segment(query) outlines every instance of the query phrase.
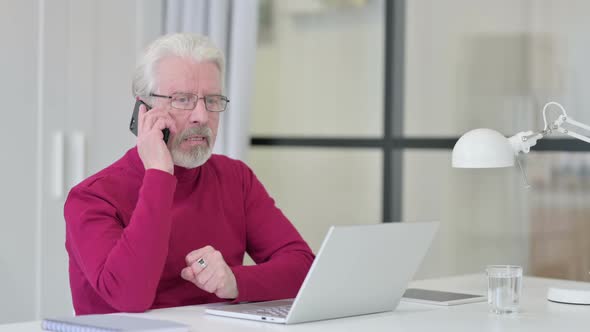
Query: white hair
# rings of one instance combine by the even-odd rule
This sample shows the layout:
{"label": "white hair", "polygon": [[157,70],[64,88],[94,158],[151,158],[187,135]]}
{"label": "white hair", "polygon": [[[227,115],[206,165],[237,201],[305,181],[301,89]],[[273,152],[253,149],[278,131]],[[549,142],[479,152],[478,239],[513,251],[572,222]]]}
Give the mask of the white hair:
{"label": "white hair", "polygon": [[210,61],[216,64],[220,73],[220,81],[223,88],[225,66],[223,52],[218,48],[206,37],[201,35],[188,33],[177,33],[162,36],[151,43],[140,56],[134,74],[132,85],[133,96],[146,98],[157,89],[157,80],[155,73],[157,63],[163,58],[170,56],[175,56],[188,58],[200,62]]}

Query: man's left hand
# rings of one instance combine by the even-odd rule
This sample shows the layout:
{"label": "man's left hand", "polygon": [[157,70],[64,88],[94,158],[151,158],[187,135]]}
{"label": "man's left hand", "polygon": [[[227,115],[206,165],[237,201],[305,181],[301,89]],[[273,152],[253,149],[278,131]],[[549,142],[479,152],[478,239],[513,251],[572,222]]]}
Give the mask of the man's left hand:
{"label": "man's left hand", "polygon": [[186,280],[192,282],[198,287],[206,292],[213,293],[218,297],[224,299],[235,299],[238,295],[237,283],[234,274],[224,260],[222,254],[209,245],[189,253],[185,258],[187,265],[181,272],[181,277]]}

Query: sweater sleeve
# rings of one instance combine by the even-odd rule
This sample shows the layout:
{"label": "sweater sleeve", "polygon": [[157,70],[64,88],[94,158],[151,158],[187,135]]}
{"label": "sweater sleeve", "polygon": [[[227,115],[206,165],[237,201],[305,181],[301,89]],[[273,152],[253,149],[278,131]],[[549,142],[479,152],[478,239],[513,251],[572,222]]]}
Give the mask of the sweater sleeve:
{"label": "sweater sleeve", "polygon": [[70,192],[64,208],[68,238],[70,245],[69,249],[80,266],[85,277],[93,288],[102,299],[117,310],[131,312],[141,312],[150,308],[155,298],[157,287],[166,261],[171,225],[170,213],[176,186],[176,178],[166,172],[148,169],[145,174],[136,205],[127,228],[123,226],[119,212],[105,197],[104,193],[93,187],[77,187]]}
{"label": "sweater sleeve", "polygon": [[274,201],[250,169],[244,165],[244,182],[246,222],[247,252],[257,264],[252,266],[236,266],[232,267],[238,286],[238,298],[233,302],[274,300],[295,297],[314,259],[314,255],[309,247],[292,224],[276,206]]}

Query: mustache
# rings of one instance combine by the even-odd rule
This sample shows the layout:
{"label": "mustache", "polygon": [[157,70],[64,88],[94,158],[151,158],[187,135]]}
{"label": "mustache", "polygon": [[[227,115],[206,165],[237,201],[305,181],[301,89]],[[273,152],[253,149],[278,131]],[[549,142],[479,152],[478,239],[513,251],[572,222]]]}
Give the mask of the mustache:
{"label": "mustache", "polygon": [[174,140],[174,145],[178,145],[183,141],[188,138],[195,135],[202,136],[206,139],[208,144],[212,143],[211,142],[212,132],[210,128],[206,126],[198,126],[196,127],[191,127],[184,130],[177,135],[176,136]]}

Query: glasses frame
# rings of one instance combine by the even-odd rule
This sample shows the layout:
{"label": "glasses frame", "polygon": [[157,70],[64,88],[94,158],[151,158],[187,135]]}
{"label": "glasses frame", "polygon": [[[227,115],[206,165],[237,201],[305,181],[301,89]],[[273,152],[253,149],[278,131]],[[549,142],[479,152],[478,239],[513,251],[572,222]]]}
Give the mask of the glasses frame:
{"label": "glasses frame", "polygon": [[[209,112],[215,113],[219,113],[223,112],[227,109],[227,105],[230,101],[226,96],[219,94],[212,94],[201,96],[196,94],[188,93],[175,93],[171,95],[163,95],[152,93],[149,94],[150,97],[165,98],[170,100],[170,104],[172,108],[182,110],[193,110],[197,105],[200,100],[204,100],[205,109]],[[194,107],[189,109],[181,108],[174,107],[172,104],[172,100],[176,94],[181,94],[195,96],[197,97]],[[207,104],[204,99],[208,97],[220,97],[221,100],[225,101],[225,107],[221,110],[210,110],[207,106]]]}

